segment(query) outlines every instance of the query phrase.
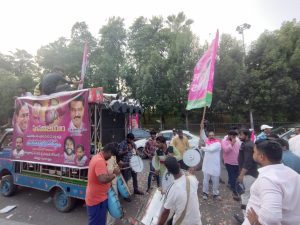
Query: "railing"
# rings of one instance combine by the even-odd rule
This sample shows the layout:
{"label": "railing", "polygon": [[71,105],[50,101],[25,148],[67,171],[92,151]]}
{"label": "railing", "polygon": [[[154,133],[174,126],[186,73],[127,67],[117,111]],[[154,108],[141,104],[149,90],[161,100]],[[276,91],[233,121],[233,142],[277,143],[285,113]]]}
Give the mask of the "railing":
{"label": "railing", "polygon": [[[234,127],[241,128],[250,128],[250,124],[248,123],[227,123],[209,122],[206,126],[208,130],[212,130],[216,132],[217,133],[225,133],[229,130]],[[164,130],[169,130],[174,128],[178,129],[182,129],[191,131],[193,133],[198,133],[200,128],[200,123],[188,123],[188,128],[185,123],[180,123],[176,124],[172,124],[174,125],[166,124],[163,127]],[[279,122],[273,121],[265,122],[255,121],[254,126],[256,132],[260,132],[260,127],[262,124],[266,124],[271,126],[275,128],[283,126],[289,126],[295,124],[300,124],[300,122]],[[158,124],[145,124],[144,123],[143,128],[148,129],[156,129],[158,132],[160,129],[160,124],[156,123]]]}

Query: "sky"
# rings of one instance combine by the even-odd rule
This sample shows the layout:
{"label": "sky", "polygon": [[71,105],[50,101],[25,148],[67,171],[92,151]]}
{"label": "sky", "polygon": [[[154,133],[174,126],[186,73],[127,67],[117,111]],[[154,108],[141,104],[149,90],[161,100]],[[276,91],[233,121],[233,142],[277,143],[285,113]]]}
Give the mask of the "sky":
{"label": "sky", "polygon": [[192,30],[200,38],[200,42],[208,41],[212,40],[217,29],[222,33],[228,33],[237,38],[242,38],[236,31],[236,27],[244,23],[250,24],[251,28],[245,31],[245,41],[247,45],[256,40],[263,31],[268,30],[272,31],[280,28],[282,22],[291,20],[295,18],[300,22],[300,0],[187,0],[109,0],[107,1],[95,0],[2,0],[0,10],[0,53],[6,54],[10,51],[17,49],[23,49],[36,56],[36,51],[42,46],[54,41],[63,36],[69,38],[72,26],[77,22],[85,21],[93,35],[97,37],[100,28],[107,23],[108,19],[113,16],[119,16],[125,19],[125,24],[128,28],[138,16],[143,16],[149,18],[153,16],[162,16],[165,18],[170,15],[183,11],[188,18],[193,20]]}

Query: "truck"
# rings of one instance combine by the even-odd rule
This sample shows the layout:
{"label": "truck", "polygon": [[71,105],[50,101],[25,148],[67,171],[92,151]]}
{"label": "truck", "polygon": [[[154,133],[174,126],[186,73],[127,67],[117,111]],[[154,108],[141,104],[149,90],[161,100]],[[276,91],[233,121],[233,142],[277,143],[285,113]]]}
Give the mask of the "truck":
{"label": "truck", "polygon": [[127,132],[129,116],[135,113],[141,113],[141,107],[120,99],[116,94],[104,94],[102,87],[74,91],[55,93],[51,95],[20,97],[15,100],[15,111],[13,121],[13,128],[6,129],[0,140],[0,186],[1,194],[6,197],[12,196],[17,190],[19,186],[27,187],[49,192],[58,211],[65,212],[72,210],[77,199],[85,199],[88,171],[88,164],[92,156],[97,153],[101,146],[111,142],[119,142],[124,139]]}

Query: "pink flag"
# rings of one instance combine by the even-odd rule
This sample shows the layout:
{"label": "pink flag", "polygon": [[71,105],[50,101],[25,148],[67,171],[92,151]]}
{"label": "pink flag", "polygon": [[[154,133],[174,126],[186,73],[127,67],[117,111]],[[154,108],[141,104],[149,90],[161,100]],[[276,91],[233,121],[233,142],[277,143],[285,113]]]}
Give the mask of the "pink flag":
{"label": "pink flag", "polygon": [[86,41],[84,48],[83,55],[83,57],[81,71],[81,78],[82,84],[79,84],[78,86],[78,90],[82,89],[83,88],[83,84],[86,71],[88,62],[88,45]]}
{"label": "pink flag", "polygon": [[188,99],[188,103],[186,109],[189,110],[196,108],[201,108],[206,106],[210,107],[212,100],[212,96],[214,76],[214,69],[218,46],[219,33],[217,30],[216,36],[212,43],[208,49],[200,59],[196,65],[194,69],[194,73],[193,80],[190,86],[189,94]]}

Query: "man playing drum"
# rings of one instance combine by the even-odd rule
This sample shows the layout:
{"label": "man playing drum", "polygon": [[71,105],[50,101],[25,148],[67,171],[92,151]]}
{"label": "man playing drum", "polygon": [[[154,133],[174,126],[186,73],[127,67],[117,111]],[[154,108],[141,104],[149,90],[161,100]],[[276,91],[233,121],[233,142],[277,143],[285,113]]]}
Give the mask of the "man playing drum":
{"label": "man playing drum", "polygon": [[116,152],[117,144],[115,143],[110,143],[105,145],[102,151],[96,155],[92,158],[89,164],[88,177],[88,182],[86,190],[86,196],[85,200],[87,209],[88,219],[88,225],[106,225],[106,219],[108,203],[108,198],[107,193],[111,186],[111,181],[115,179],[117,175],[120,175],[120,170],[117,168],[114,169],[112,174],[108,173],[106,161],[110,159],[112,155]]}
{"label": "man playing drum", "polygon": [[181,155],[179,151],[175,148],[172,146],[167,146],[166,140],[165,137],[161,136],[158,136],[156,139],[156,144],[158,149],[155,152],[155,154],[152,161],[154,169],[155,169],[155,173],[161,177],[163,177],[164,171],[165,173],[166,168],[164,164],[165,161],[167,156],[174,156],[178,161],[181,159]]}
{"label": "man playing drum", "polygon": [[[131,167],[130,166],[130,160],[133,155],[133,150],[134,149],[136,149],[136,147],[134,141],[134,136],[132,133],[128,133],[127,136],[127,138],[119,144],[118,158],[120,159],[119,164],[122,169],[122,174],[126,182],[128,182],[131,176],[133,180],[133,184],[134,194],[143,195],[144,193],[138,190],[138,184],[137,177],[137,173],[133,171]],[[130,150],[131,146],[133,146],[133,149]],[[126,199],[124,200],[130,201],[130,199]]]}
{"label": "man playing drum", "polygon": [[[150,133],[151,136],[147,141],[145,145],[145,153],[148,157],[150,160],[150,169],[148,177],[147,190],[148,193],[150,191],[152,178],[155,171],[155,170],[152,164],[152,159],[154,155],[157,148],[156,143],[156,132],[155,130],[151,130]],[[157,185],[158,188],[160,185],[160,178],[158,174],[156,177]]]}

